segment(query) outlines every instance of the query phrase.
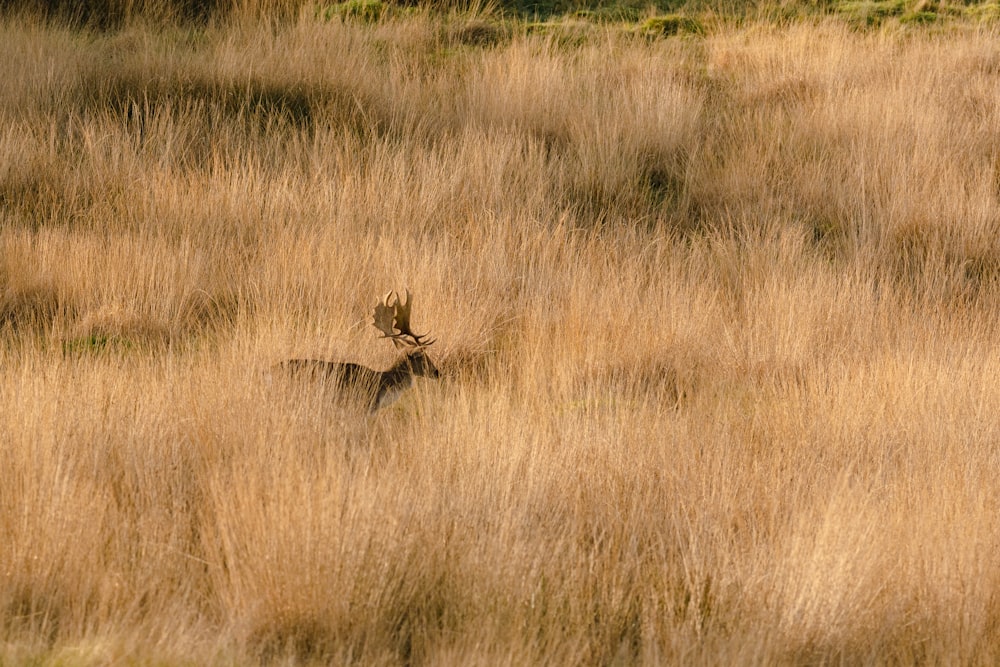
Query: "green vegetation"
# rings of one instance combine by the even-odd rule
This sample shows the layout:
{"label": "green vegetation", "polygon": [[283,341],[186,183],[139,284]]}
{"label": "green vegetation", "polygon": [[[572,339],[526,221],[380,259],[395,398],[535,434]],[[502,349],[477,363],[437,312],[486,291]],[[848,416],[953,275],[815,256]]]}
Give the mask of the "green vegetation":
{"label": "green vegetation", "polygon": [[703,25],[696,19],[679,15],[659,15],[645,19],[638,27],[639,32],[648,36],[669,36],[679,34],[703,35],[705,31]]}
{"label": "green vegetation", "polygon": [[63,342],[63,351],[68,354],[100,353],[109,349],[118,348],[123,350],[127,350],[133,346],[129,340],[118,337],[99,334],[92,334],[81,338],[70,339]]}
{"label": "green vegetation", "polygon": [[852,0],[837,4],[836,11],[850,20],[859,24],[870,27],[877,26],[889,18],[902,16],[906,8],[905,0]]}
{"label": "green vegetation", "polygon": [[336,17],[343,19],[354,19],[369,22],[378,21],[388,10],[387,4],[380,0],[349,0],[345,2],[317,7],[318,16],[326,20]]}
{"label": "green vegetation", "polygon": [[[309,7],[317,19],[372,23],[420,15],[431,15],[464,21],[473,16],[478,24],[480,38],[469,39],[469,44],[493,44],[495,35],[509,33],[512,26],[520,26],[534,33],[556,35],[568,45],[577,41],[586,26],[614,25],[647,37],[667,37],[675,35],[704,35],[706,25],[729,21],[783,22],[836,16],[856,28],[875,29],[888,22],[909,25],[924,25],[968,16],[987,23],[998,20],[997,0],[981,2],[955,2],[927,0],[829,0],[793,2],[732,0],[721,2],[705,0],[654,0],[646,3],[633,0],[502,0],[479,4],[460,3],[449,0],[422,2],[386,0],[351,0],[302,4],[297,0],[251,0],[247,2],[192,2],[188,0],[96,0],[84,3],[50,0],[36,5],[0,4],[0,13],[13,16],[38,15],[60,23],[106,31],[116,30],[136,21],[148,24],[209,26],[245,19],[291,24]],[[486,26],[491,26],[491,35],[485,38]]]}

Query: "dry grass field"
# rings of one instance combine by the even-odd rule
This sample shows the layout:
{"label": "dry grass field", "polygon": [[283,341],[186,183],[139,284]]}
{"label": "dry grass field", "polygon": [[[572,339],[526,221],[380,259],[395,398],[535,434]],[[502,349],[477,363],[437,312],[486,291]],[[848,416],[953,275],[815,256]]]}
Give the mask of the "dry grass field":
{"label": "dry grass field", "polygon": [[[609,25],[495,29],[474,14],[414,12],[367,24],[324,18],[307,9],[295,20],[234,19],[201,27],[133,21],[112,31],[80,30],[13,15],[0,27],[0,343],[0,665],[364,664],[497,665],[998,664],[1000,656],[1000,33],[978,23],[859,30],[833,17],[792,23],[720,22],[704,35],[652,40]],[[414,327],[438,337],[430,352],[444,377],[421,381],[397,403],[371,417],[317,385],[274,374],[273,365],[292,356],[343,359],[386,369],[398,353],[368,325],[377,296],[406,286],[414,292]]]}

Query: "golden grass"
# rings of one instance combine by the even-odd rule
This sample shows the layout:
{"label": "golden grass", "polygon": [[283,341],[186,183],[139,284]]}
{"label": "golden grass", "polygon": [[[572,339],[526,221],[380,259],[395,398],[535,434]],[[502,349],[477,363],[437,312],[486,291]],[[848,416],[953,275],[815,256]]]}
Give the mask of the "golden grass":
{"label": "golden grass", "polygon": [[[1000,658],[1000,489],[996,482],[1000,403],[1000,243],[1000,40],[987,28],[852,33],[838,23],[720,28],[704,39],[647,41],[601,30],[569,47],[550,37],[518,33],[492,46],[465,45],[448,21],[421,14],[368,26],[316,21],[309,13],[281,28],[237,22],[193,32],[133,26],[100,36],[11,19],[0,27],[0,60],[19,64],[0,91],[0,634],[1,663],[720,664],[882,663],[993,664]],[[394,357],[365,321],[377,295],[406,285],[415,292],[414,327],[434,332],[441,382],[421,381],[400,403],[367,419],[311,387],[268,377],[273,363],[294,356],[339,357],[386,368]]]}

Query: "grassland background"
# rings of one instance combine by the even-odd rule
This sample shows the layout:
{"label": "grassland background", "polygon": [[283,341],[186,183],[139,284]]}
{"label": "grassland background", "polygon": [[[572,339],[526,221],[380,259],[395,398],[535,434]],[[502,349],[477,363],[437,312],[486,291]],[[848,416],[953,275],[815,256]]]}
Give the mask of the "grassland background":
{"label": "grassland background", "polygon": [[[367,22],[305,10],[274,19],[254,7],[205,23],[144,19],[140,12],[112,30],[70,26],[13,12],[0,29],[0,292],[0,664],[245,664],[249,662],[396,664],[695,664],[868,663],[995,664],[1000,658],[1000,351],[1000,40],[994,25],[958,15],[926,28],[892,19],[872,29],[838,16],[711,23],[703,35],[655,39],[619,22],[498,20],[487,11],[410,11]],[[395,352],[366,323],[377,294],[408,285],[415,295],[414,323],[438,337],[434,357],[444,374],[370,419],[318,390],[267,373],[283,357],[316,356],[388,367]]]}

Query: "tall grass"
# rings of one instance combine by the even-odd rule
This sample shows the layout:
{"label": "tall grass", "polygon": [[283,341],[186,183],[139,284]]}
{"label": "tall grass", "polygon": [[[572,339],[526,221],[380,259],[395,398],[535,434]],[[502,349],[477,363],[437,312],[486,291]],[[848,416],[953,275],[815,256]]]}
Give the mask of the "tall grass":
{"label": "tall grass", "polygon": [[[853,31],[836,22],[720,28],[703,39],[649,41],[602,29],[573,43],[519,29],[491,44],[469,44],[450,21],[421,13],[368,25],[318,20],[309,11],[285,27],[244,22],[154,31],[140,21],[101,35],[11,18],[0,27],[0,60],[15,64],[0,97],[0,663],[150,663],[572,664],[995,663],[1000,656],[1000,489],[996,481],[1000,405],[997,284],[1000,277],[1000,43],[989,29]],[[414,326],[439,338],[431,352],[446,377],[417,385],[401,402],[369,419],[309,385],[273,377],[272,364],[294,355],[349,359],[384,369],[394,357],[365,321],[377,295],[406,285],[415,293]]]}

